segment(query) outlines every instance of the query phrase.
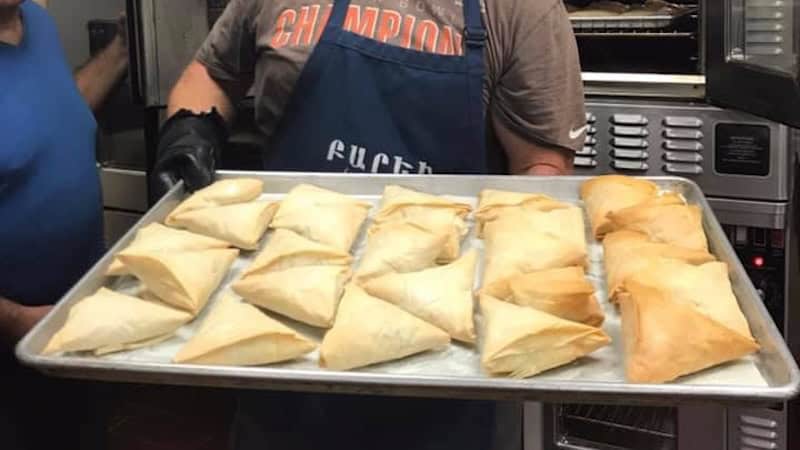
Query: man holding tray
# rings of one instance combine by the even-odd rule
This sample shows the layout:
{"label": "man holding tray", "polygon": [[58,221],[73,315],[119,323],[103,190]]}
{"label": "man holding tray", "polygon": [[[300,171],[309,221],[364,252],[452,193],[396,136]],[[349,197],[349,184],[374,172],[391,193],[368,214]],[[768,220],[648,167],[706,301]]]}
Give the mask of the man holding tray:
{"label": "man holding tray", "polygon": [[[162,130],[151,187],[157,195],[182,179],[191,191],[211,183],[238,101],[250,90],[255,98],[256,123],[268,143],[263,152],[263,170],[418,174],[505,173],[539,175],[570,174],[574,151],[583,146],[586,132],[582,85],[576,44],[562,0],[335,0],[232,0],[170,95],[169,118]],[[234,432],[237,450],[276,448],[283,450],[332,448],[431,449],[519,449],[521,405],[516,403],[248,392],[241,395]]]}

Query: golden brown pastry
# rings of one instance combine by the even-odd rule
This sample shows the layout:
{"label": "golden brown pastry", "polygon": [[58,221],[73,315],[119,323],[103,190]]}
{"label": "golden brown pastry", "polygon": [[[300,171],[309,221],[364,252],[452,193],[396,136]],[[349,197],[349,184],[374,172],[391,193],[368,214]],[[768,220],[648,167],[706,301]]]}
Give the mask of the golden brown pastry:
{"label": "golden brown pastry", "polygon": [[485,189],[480,192],[478,200],[478,207],[475,214],[475,217],[478,224],[478,236],[483,237],[483,224],[496,218],[501,213],[522,209],[535,210],[544,212],[567,207],[574,206],[567,203],[561,202],[549,196],[543,194],[518,192],[489,189]]}
{"label": "golden brown pastry", "polygon": [[594,294],[596,289],[585,277],[584,267],[572,266],[516,275],[507,280],[506,296],[502,294],[502,289],[497,289],[495,293],[500,290],[500,296],[495,295],[498,299],[506,300],[521,306],[531,307],[567,320],[583,323],[592,326],[598,327],[604,322],[604,314]]}
{"label": "golden brown pastry", "polygon": [[310,240],[292,231],[285,229],[278,229],[273,232],[266,245],[244,272],[243,277],[254,273],[286,269],[299,266],[318,265],[350,265],[353,259],[348,252]]}
{"label": "golden brown pastry", "polygon": [[756,351],[759,347],[754,340],[742,335],[705,314],[689,303],[669,299],[658,289],[630,279],[625,283],[626,293],[620,298],[627,381],[637,383],[661,383],[742,357]]}
{"label": "golden brown pastry", "polygon": [[294,359],[312,351],[317,347],[313,342],[282,323],[266,315],[253,306],[242,302],[230,294],[226,294],[215,304],[194,335],[175,355],[174,362],[181,363],[225,365],[256,365],[269,364]]}
{"label": "golden brown pastry", "polygon": [[657,289],[666,300],[690,304],[706,315],[733,330],[752,340],[752,337],[748,323],[739,306],[728,276],[728,264],[717,261],[696,265],[673,259],[659,257],[650,259],[647,265],[627,278],[624,287],[631,281]]}
{"label": "golden brown pastry", "polygon": [[529,377],[550,369],[569,363],[608,344],[611,340],[601,329],[563,319],[535,309],[523,307],[499,300],[487,295],[480,295],[480,306],[484,321],[484,339],[481,360],[484,370],[491,375],[499,375],[521,378]]}
{"label": "golden brown pastry", "polygon": [[350,266],[332,265],[317,265],[313,266],[297,266],[279,270],[261,271],[246,276],[234,283],[231,288],[238,294],[251,303],[313,326],[326,327],[332,326],[338,304],[341,297],[344,285],[350,277]]}
{"label": "golden brown pastry", "polygon": [[609,213],[607,218],[611,221],[613,229],[624,229],[644,233],[652,240],[666,243],[694,250],[708,251],[707,239],[703,228],[701,208],[697,205],[667,204],[646,204],[623,209]]}
{"label": "golden brown pastry", "polygon": [[283,200],[271,224],[272,228],[278,229],[283,228],[291,230],[307,238],[317,242],[332,246],[344,251],[349,251],[371,207],[369,203],[361,201],[346,195],[307,184],[300,184],[291,190]]}
{"label": "golden brown pastry", "polygon": [[676,259],[695,265],[701,264],[715,260],[714,256],[705,251],[689,249],[659,242],[653,242],[646,234],[628,230],[620,230],[607,234],[603,242],[604,254],[604,264],[606,273],[608,297],[613,302],[621,290],[624,282],[629,276],[647,266],[652,258],[661,257]]}
{"label": "golden brown pastry", "polygon": [[457,260],[450,264],[408,273],[390,273],[367,281],[363,286],[365,291],[371,295],[390,302],[448,332],[452,338],[466,342],[474,342],[476,337],[473,320],[473,296],[472,291],[477,255],[476,250],[470,250]]}
{"label": "golden brown pastry", "polygon": [[210,296],[217,288],[227,274],[230,267],[240,252],[236,249],[212,249],[195,251],[143,252],[128,250],[121,252],[118,257],[149,290],[164,302],[190,312],[195,315],[204,307]]}
{"label": "golden brown pastry", "polygon": [[334,370],[346,370],[397,359],[425,351],[444,348],[449,344],[450,338],[447,333],[392,304],[371,296],[355,285],[349,284],[346,288],[332,329],[327,332],[320,347],[320,365]]}
{"label": "golden brown pastry", "polygon": [[657,195],[658,187],[652,182],[642,179],[619,175],[604,175],[587,180],[581,185],[580,192],[581,198],[584,202],[591,223],[592,231],[595,237],[600,239],[614,227],[607,217],[608,213],[636,205]]}
{"label": "golden brown pastry", "polygon": [[260,196],[263,191],[263,182],[257,179],[241,178],[228,179],[220,180],[206,187],[195,192],[175,208],[166,218],[165,223],[170,226],[174,226],[174,218],[178,215],[189,211],[236,203],[248,202],[255,199]]}
{"label": "golden brown pastry", "polygon": [[161,304],[118,293],[101,287],[96,293],[81,300],[70,308],[65,324],[54,335],[43,350],[43,354],[78,351],[93,351],[100,354],[142,346],[143,343],[168,337],[177,329],[192,318],[190,314]]}
{"label": "golden brown pastry", "polygon": [[240,203],[194,210],[174,215],[172,219],[172,225],[178,227],[185,228],[192,232],[226,241],[239,248],[247,250],[257,249],[259,241],[265,232],[278,207],[278,202],[253,201],[253,202]]}
{"label": "golden brown pastry", "polygon": [[578,237],[575,232],[577,225],[568,223],[574,218],[568,208],[540,214],[539,219],[531,220],[531,214],[503,214],[496,219],[486,223],[484,231],[485,247],[485,264],[483,280],[484,289],[511,276],[553,268],[584,265],[586,255],[585,244],[582,240],[583,232]]}
{"label": "golden brown pastry", "polygon": [[393,222],[374,226],[368,230],[365,250],[355,274],[356,281],[360,283],[372,278],[389,273],[402,273],[416,271],[434,266],[448,238],[447,233],[434,233],[415,224],[400,222]]}
{"label": "golden brown pastry", "polygon": [[[152,223],[138,230],[134,238],[126,248],[136,251],[145,251],[198,250],[231,247],[228,242],[183,230],[178,230],[156,223]],[[115,256],[105,274],[111,276],[119,276],[129,274],[123,263]]]}
{"label": "golden brown pastry", "polygon": [[437,257],[437,262],[447,263],[459,257],[461,239],[466,235],[468,228],[464,219],[471,209],[468,204],[455,202],[440,196],[436,196],[404,188],[394,185],[390,185],[385,188],[380,209],[374,218],[374,223],[378,225],[394,222],[408,222],[419,226],[435,233],[442,232],[448,236],[441,254]]}

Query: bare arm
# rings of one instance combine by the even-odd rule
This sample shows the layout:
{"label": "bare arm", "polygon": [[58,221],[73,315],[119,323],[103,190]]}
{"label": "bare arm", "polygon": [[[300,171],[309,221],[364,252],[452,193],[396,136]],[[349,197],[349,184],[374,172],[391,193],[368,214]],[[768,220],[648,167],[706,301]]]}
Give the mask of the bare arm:
{"label": "bare arm", "polygon": [[76,72],[75,78],[80,92],[93,111],[98,110],[112,89],[124,76],[128,65],[128,54],[124,38],[118,34],[109,45]]}
{"label": "bare arm", "polygon": [[181,109],[186,109],[196,113],[206,112],[215,108],[229,124],[234,120],[235,111],[232,101],[225,92],[217,81],[210,76],[206,67],[197,61],[192,61],[185,70],[170,93],[168,104],[168,116],[171,116]]}
{"label": "bare arm", "polygon": [[528,175],[567,175],[572,173],[574,154],[571,150],[544,146],[525,139],[507,128],[496,118],[492,115],[492,121],[497,137],[504,148],[509,162],[509,170],[511,174]]}
{"label": "bare arm", "polygon": [[48,305],[46,306],[36,306],[30,307],[21,305],[10,300],[0,297],[0,344],[4,347],[11,347],[29,331],[52,307]]}

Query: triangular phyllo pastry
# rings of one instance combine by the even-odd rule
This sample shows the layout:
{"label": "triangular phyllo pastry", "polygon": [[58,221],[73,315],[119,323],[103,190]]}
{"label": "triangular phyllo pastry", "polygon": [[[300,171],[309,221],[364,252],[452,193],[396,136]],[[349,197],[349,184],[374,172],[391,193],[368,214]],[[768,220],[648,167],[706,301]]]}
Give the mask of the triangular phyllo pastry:
{"label": "triangular phyllo pastry", "polygon": [[610,339],[601,329],[562,319],[553,315],[531,308],[523,307],[499,300],[487,295],[480,295],[480,306],[484,323],[484,339],[481,360],[484,369],[488,374],[525,378],[568,363],[593,352],[609,343]]}
{"label": "triangular phyllo pastry", "polygon": [[508,212],[512,212],[522,209],[541,211],[548,211],[573,206],[567,203],[564,203],[544,194],[507,191],[491,189],[485,189],[480,192],[478,200],[478,207],[475,213],[475,217],[478,224],[478,236],[483,237],[483,227],[484,223],[495,219],[501,214]]}
{"label": "triangular phyllo pastry", "polygon": [[[486,223],[484,232],[485,246],[485,264],[483,280],[483,287],[487,288],[494,283],[499,282],[511,276],[553,268],[583,265],[586,257],[585,242],[581,245],[575,241],[581,238],[573,236],[570,241],[552,233],[538,230],[554,229],[556,227],[543,223],[535,224],[531,220],[525,219],[520,220],[521,215],[515,213],[501,215],[496,219]],[[566,236],[565,230],[561,230],[561,236]]]}
{"label": "triangular phyllo pastry", "polygon": [[620,299],[625,357],[626,377],[629,382],[642,383],[661,383],[742,357],[756,351],[759,347],[754,340],[741,334],[702,312],[691,304],[672,300],[654,287],[630,279],[625,283],[626,293]]}
{"label": "triangular phyllo pastry", "polygon": [[640,232],[646,235],[652,240],[675,245],[693,250],[708,251],[707,239],[703,228],[701,207],[697,205],[669,204],[656,204],[650,203],[640,206],[636,206],[610,213],[608,217],[612,222],[614,229],[622,229]]}
{"label": "triangular phyllo pastry", "polygon": [[607,233],[613,230],[613,225],[607,216],[611,212],[639,204],[657,195],[658,187],[653,183],[647,180],[620,175],[604,175],[587,180],[580,187],[580,197],[584,202],[591,224],[592,232],[599,240]]}
{"label": "triangular phyllo pastry", "polygon": [[278,270],[262,271],[247,275],[233,284],[231,288],[249,302],[299,321],[318,327],[328,327],[332,325],[344,286],[350,277],[350,266],[332,265],[321,265],[317,266],[299,266]]}
{"label": "triangular phyllo pastry", "polygon": [[419,226],[435,233],[444,233],[448,236],[441,254],[437,257],[438,262],[450,262],[457,258],[460,253],[460,246],[461,240],[467,233],[468,227],[464,219],[471,208],[468,204],[451,201],[444,197],[427,194],[393,185],[389,185],[385,188],[380,209],[374,218],[374,224],[384,224],[392,222],[408,222]]}
{"label": "triangular phyllo pastry", "polygon": [[174,209],[165,220],[166,225],[174,225],[174,218],[178,215],[189,211],[219,206],[236,203],[248,202],[257,198],[263,193],[263,183],[261,180],[248,178],[233,178],[229,179],[220,180],[202,189],[196,191]]}
{"label": "triangular phyllo pastry", "polygon": [[172,220],[172,226],[184,228],[192,232],[219,239],[224,240],[241,249],[252,250],[257,248],[259,241],[265,232],[279,204],[275,202],[254,201],[194,210],[175,215]]}
{"label": "triangular phyllo pastry", "polygon": [[291,230],[311,240],[338,248],[345,251],[349,251],[371,207],[368,203],[346,195],[307,184],[300,184],[291,190],[283,200],[272,222],[271,227],[277,229],[283,228]]}
{"label": "triangular phyllo pastry", "polygon": [[646,234],[628,230],[620,230],[607,234],[603,242],[604,254],[604,264],[606,272],[607,288],[609,299],[614,301],[621,290],[624,282],[629,276],[647,266],[653,258],[660,257],[675,259],[694,265],[701,264],[715,260],[714,256],[706,251],[689,249],[669,244],[652,241]]}
{"label": "triangular phyllo pastry", "polygon": [[43,351],[44,354],[77,351],[94,351],[100,354],[142,346],[147,342],[170,336],[178,328],[193,318],[190,314],[161,304],[118,293],[101,287],[96,293],[79,301],[70,308],[65,324],[53,336]]}
{"label": "triangular phyllo pastry", "polygon": [[226,294],[213,306],[193,337],[175,354],[174,361],[180,363],[224,365],[264,365],[294,359],[315,350],[316,344],[289,327],[263,313],[253,306],[241,301],[230,294]]}
{"label": "triangular phyllo pastry", "polygon": [[594,294],[596,289],[585,277],[584,267],[579,266],[551,269],[517,275],[508,279],[506,283],[499,283],[495,289],[483,292],[503,300],[509,301],[518,305],[534,308],[565,319],[597,327],[604,322],[604,314]]}
{"label": "triangular phyllo pastry", "polygon": [[389,273],[402,273],[415,271],[434,266],[437,259],[447,239],[447,234],[435,233],[411,223],[393,222],[374,226],[368,230],[365,250],[355,275],[357,281],[362,282],[368,279]]}
{"label": "triangular phyllo pastry", "polygon": [[346,370],[397,359],[425,351],[444,348],[450,343],[450,337],[446,332],[387,302],[371,296],[355,285],[349,284],[346,288],[332,329],[327,332],[320,347],[320,365],[334,370]]}
{"label": "triangular phyllo pastry", "polygon": [[117,256],[145,286],[162,301],[187,311],[195,315],[205,306],[211,294],[215,291],[227,274],[229,269],[240,252],[236,249],[212,249],[208,250],[171,252],[145,252],[123,251]]}
{"label": "triangular phyllo pastry", "polygon": [[273,232],[264,248],[246,269],[243,275],[246,276],[258,272],[280,270],[298,266],[319,265],[350,265],[352,261],[350,254],[346,251],[310,240],[292,231],[285,229],[278,229]]}
{"label": "triangular phyllo pastry", "polygon": [[[182,230],[178,230],[156,223],[152,223],[139,229],[134,238],[126,248],[135,251],[201,250],[206,249],[231,247],[229,242]],[[116,256],[112,261],[106,273],[110,276],[120,276],[130,273]]]}
{"label": "triangular phyllo pastry", "polygon": [[725,263],[716,261],[698,265],[694,265],[678,260],[658,257],[650,259],[647,265],[628,278],[625,285],[630,281],[649,286],[658,290],[668,300],[692,305],[704,314],[746,337],[753,339],[748,323],[739,306],[728,276],[728,267]]}
{"label": "triangular phyllo pastry", "polygon": [[473,319],[473,293],[474,275],[477,258],[476,250],[471,250],[452,263],[415,272],[387,274],[367,281],[364,285],[365,291],[371,295],[390,302],[448,332],[452,338],[466,342],[474,342],[476,338]]}

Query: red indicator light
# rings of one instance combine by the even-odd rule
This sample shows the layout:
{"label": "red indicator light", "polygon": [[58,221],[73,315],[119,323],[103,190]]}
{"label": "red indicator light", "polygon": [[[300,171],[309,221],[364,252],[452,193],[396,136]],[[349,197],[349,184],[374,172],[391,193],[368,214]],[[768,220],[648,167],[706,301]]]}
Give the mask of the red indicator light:
{"label": "red indicator light", "polygon": [[754,256],[752,260],[753,266],[760,268],[764,266],[765,261],[763,257],[761,256]]}

